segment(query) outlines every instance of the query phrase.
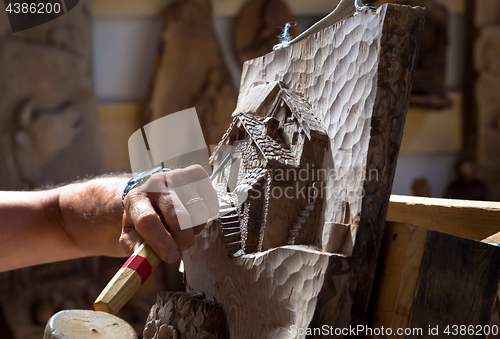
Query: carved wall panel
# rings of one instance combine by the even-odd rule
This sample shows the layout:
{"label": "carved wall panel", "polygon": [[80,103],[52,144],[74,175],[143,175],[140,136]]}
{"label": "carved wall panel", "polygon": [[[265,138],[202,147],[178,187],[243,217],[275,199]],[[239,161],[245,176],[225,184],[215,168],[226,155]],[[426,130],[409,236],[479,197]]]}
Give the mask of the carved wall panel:
{"label": "carved wall panel", "polygon": [[[405,119],[424,17],[423,9],[389,4],[381,7],[376,11],[366,8],[351,17],[290,46],[244,63],[238,106],[233,116],[237,119],[245,119],[247,112],[259,116],[253,109],[267,106],[268,101],[263,98],[273,90],[266,90],[266,85],[280,80],[286,89],[306,99],[329,138],[322,165],[328,171],[321,217],[315,225],[319,241],[315,246],[289,245],[275,247],[278,241],[253,253],[233,257],[228,255],[222,218],[208,227],[196,238],[194,247],[183,253],[188,292],[204,292],[208,300],[216,300],[226,314],[230,336],[236,338],[295,338],[293,328],[319,327],[326,325],[341,328],[363,324],[369,297]],[[250,138],[271,164],[271,159],[264,154],[271,148],[277,153],[271,157],[277,162],[294,149],[284,150],[273,142],[260,142],[271,135],[269,128],[255,123]],[[289,209],[289,214],[295,213],[300,204],[282,198],[280,207],[268,208],[269,213]],[[249,223],[240,227],[242,234],[258,230],[260,225]],[[260,219],[265,226],[264,235],[275,225],[266,223],[266,215],[264,207]],[[268,115],[261,124],[272,124],[273,117]],[[265,207],[266,202],[247,200]],[[268,185],[272,176],[265,177]],[[293,156],[287,164],[294,164]],[[244,215],[240,220],[251,220]],[[273,118],[279,120],[279,113]]]}
{"label": "carved wall panel", "polygon": [[81,0],[79,5],[67,14],[40,26],[13,34],[10,28],[4,11],[0,15],[0,66],[0,93],[0,158],[0,189],[30,189],[44,185],[70,181],[87,174],[97,173],[101,166],[100,141],[98,135],[97,108],[92,86],[91,67],[91,21],[90,2]]}

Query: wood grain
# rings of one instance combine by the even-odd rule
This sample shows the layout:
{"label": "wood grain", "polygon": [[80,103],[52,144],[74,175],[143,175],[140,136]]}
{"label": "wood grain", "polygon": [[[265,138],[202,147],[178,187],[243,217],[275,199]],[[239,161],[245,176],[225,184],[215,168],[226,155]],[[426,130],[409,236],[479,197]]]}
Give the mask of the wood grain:
{"label": "wood grain", "polygon": [[449,108],[453,103],[448,97],[446,82],[447,51],[449,38],[450,14],[446,7],[437,0],[376,0],[373,5],[379,6],[385,3],[397,3],[402,5],[419,6],[426,8],[426,17],[422,42],[420,49],[414,76],[412,91],[410,99],[410,106],[439,109]]}
{"label": "wood grain", "polygon": [[[332,27],[327,28],[287,48],[281,49],[244,64],[240,93],[241,98],[256,85],[281,80],[289,90],[302,94],[312,106],[330,139],[330,148],[325,155],[324,168],[335,170],[335,175],[329,176],[326,183],[322,220],[318,226],[321,248],[302,246],[284,246],[231,259],[227,256],[218,222],[209,226],[197,237],[194,247],[183,254],[188,291],[203,291],[208,297],[219,301],[228,318],[230,336],[236,338],[291,338],[290,326],[295,325],[302,328],[326,325],[343,328],[363,323],[370,293],[400,144],[424,15],[423,9],[392,5],[385,5],[376,12],[364,11]],[[350,224],[345,255],[326,252],[324,247],[329,243],[328,235],[335,233],[328,227],[339,223]]]}
{"label": "wood grain", "polygon": [[480,241],[500,231],[500,203],[496,202],[489,202],[445,199],[416,197],[392,195],[387,215],[387,220],[391,221],[404,222],[419,225],[442,232]]}
{"label": "wood grain", "polygon": [[[440,331],[444,330],[446,326],[456,324],[476,327],[478,325],[484,326],[490,324],[491,314],[496,297],[500,275],[500,248],[474,241],[461,239],[449,234],[434,231],[430,231],[425,251],[421,265],[421,271],[410,320],[407,327],[414,328],[418,327],[425,328],[439,326]],[[485,335],[473,335],[460,333],[454,338],[485,338]],[[407,338],[436,338],[424,332],[424,336],[407,336]]]}
{"label": "wood grain", "polygon": [[[421,264],[428,237],[428,228],[402,223],[387,222],[383,237],[374,287],[374,293],[371,303],[371,318],[370,323],[372,328],[389,328],[393,330],[400,328],[406,328],[412,311],[413,302],[421,268]],[[390,336],[396,338],[401,336]]]}
{"label": "wood grain", "polygon": [[[115,315],[123,307],[138,290],[141,287],[145,280],[136,270],[128,267],[121,267],[119,271],[116,273],[97,298],[94,303],[94,309],[97,311],[102,311]],[[154,252],[147,243],[143,242],[141,246],[138,247],[131,257],[136,256],[141,257],[147,261],[146,265],[150,266],[151,272],[157,267],[161,260]]]}
{"label": "wood grain", "polygon": [[[454,324],[458,326],[458,332],[450,335],[455,338],[486,337],[479,329],[490,324],[492,307],[497,297],[497,289],[500,278],[500,247],[479,242],[432,230],[416,225],[388,222],[385,229],[374,288],[374,294],[370,307],[370,327],[391,329],[393,333],[384,338],[426,338],[447,336],[444,332],[447,327],[452,333]],[[430,335],[429,328],[439,327],[439,334]],[[410,329],[409,334],[397,333],[397,329]],[[468,332],[474,328],[474,335]],[[421,330],[420,334],[412,331]]]}

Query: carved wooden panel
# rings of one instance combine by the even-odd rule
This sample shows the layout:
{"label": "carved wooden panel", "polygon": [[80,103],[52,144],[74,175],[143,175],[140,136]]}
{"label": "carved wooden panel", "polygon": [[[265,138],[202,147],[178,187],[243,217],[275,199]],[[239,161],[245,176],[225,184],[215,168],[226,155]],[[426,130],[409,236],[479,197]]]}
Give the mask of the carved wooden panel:
{"label": "carved wooden panel", "polygon": [[[293,338],[292,324],[296,328],[319,327],[326,325],[342,328],[363,323],[374,274],[405,118],[424,18],[424,9],[395,5],[384,5],[375,12],[368,9],[293,45],[245,63],[242,77],[239,103],[258,86],[280,81],[289,90],[305,98],[320,121],[329,138],[329,145],[323,159],[323,168],[328,169],[328,175],[324,182],[326,188],[320,221],[316,225],[319,242],[316,246],[294,245],[282,246],[234,258],[228,257],[219,223],[215,222],[198,236],[194,247],[183,254],[188,291],[204,292],[209,299],[217,300],[226,314],[231,338]],[[269,212],[290,208],[284,198],[281,205]],[[238,106],[234,114],[237,119],[242,113],[238,110],[249,105]]]}

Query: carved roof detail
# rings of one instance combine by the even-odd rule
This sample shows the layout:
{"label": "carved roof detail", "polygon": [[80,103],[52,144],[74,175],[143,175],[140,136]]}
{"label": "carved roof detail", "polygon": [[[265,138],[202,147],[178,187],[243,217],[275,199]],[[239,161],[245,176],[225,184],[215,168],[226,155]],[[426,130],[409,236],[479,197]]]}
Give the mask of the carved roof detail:
{"label": "carved roof detail", "polygon": [[239,184],[242,185],[248,185],[252,186],[258,182],[261,178],[265,177],[267,170],[263,168],[257,167],[248,171],[245,175],[243,179]]}
{"label": "carved roof detail", "polygon": [[312,130],[322,134],[327,135],[327,133],[318,117],[314,114],[312,106],[303,96],[286,88],[280,83],[280,90],[278,93],[269,113],[269,115],[275,115],[280,104],[282,102],[286,103],[293,115],[299,123],[302,129],[310,139],[310,131]]}
{"label": "carved roof detail", "polygon": [[[285,123],[289,123],[288,117],[296,124],[298,133],[304,132],[308,139],[311,139],[311,130],[326,137],[327,133],[320,120],[314,113],[312,105],[300,94],[285,88],[282,82],[276,81],[269,83],[256,85],[250,89],[239,99],[237,108],[233,114],[234,118],[227,131],[222,138],[218,146],[229,144],[235,128],[241,129],[243,127],[265,159],[269,161],[277,161],[286,165],[290,165],[295,167],[299,165],[301,154],[297,154],[297,147],[290,148],[279,142],[269,135],[267,125],[272,120],[279,128],[283,128]],[[284,114],[282,107],[288,107],[288,113]]]}
{"label": "carved roof detail", "polygon": [[251,136],[251,140],[255,142],[256,145],[263,155],[268,160],[275,160],[288,165],[296,166],[299,164],[293,151],[284,147],[279,143],[268,135],[266,133],[266,128],[263,119],[249,114],[241,114],[236,119],[240,120],[247,133]]}

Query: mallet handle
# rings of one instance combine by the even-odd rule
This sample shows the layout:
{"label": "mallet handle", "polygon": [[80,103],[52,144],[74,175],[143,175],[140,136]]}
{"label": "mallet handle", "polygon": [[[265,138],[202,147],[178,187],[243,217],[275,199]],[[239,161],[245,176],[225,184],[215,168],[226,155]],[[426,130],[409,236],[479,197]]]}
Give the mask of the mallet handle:
{"label": "mallet handle", "polygon": [[97,311],[103,311],[115,315],[128,301],[132,297],[151,274],[153,270],[157,267],[161,260],[145,242],[144,242],[130,257],[110,281],[95,301],[94,308]]}

